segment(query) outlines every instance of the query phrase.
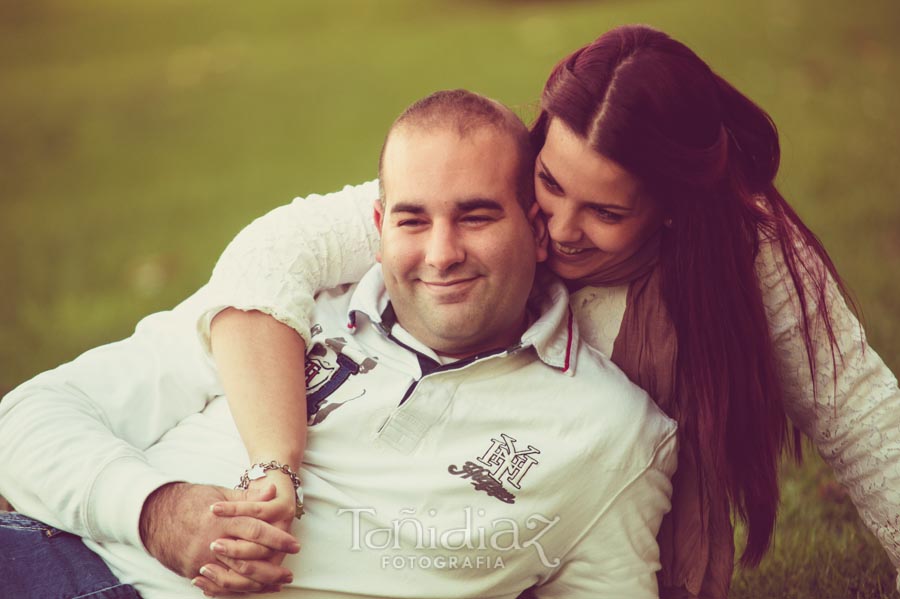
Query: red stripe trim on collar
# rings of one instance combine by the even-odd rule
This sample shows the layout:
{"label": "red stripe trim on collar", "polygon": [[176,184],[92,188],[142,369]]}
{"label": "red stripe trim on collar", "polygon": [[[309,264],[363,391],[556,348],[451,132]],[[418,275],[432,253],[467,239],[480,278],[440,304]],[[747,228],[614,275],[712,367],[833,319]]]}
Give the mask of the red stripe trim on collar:
{"label": "red stripe trim on collar", "polygon": [[574,320],[573,312],[570,306],[568,308],[568,337],[563,372],[567,372],[570,366],[570,360],[573,341],[573,318]]}

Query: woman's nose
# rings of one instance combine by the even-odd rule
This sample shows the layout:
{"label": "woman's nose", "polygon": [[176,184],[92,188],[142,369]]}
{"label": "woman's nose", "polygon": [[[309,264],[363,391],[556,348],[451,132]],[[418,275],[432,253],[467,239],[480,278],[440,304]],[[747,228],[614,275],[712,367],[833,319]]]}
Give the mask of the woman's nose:
{"label": "woman's nose", "polygon": [[574,211],[563,208],[557,208],[551,213],[546,214],[549,235],[552,240],[561,243],[572,244],[581,240],[583,234],[580,224]]}

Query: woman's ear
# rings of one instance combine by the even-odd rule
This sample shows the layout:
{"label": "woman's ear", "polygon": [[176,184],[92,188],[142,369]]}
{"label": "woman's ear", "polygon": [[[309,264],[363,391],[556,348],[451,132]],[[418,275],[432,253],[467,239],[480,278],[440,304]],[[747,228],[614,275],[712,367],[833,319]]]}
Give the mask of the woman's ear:
{"label": "woman's ear", "polygon": [[533,232],[536,246],[536,262],[544,262],[548,256],[548,248],[549,240],[548,229],[544,215],[540,210],[539,204],[535,200],[527,212],[527,217]]}

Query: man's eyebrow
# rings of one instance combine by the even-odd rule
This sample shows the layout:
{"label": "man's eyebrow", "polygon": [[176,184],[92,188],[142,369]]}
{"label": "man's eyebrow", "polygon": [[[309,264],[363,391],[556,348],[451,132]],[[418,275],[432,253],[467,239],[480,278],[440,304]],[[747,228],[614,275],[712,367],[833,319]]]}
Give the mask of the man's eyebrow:
{"label": "man's eyebrow", "polygon": [[418,214],[424,214],[425,210],[423,206],[417,204],[405,202],[397,202],[389,204],[389,209],[391,213],[396,213],[400,212]]}
{"label": "man's eyebrow", "polygon": [[[504,209],[500,202],[487,198],[476,198],[457,201],[455,205],[455,209],[460,212],[467,212],[481,209],[486,210],[503,211]],[[391,213],[400,213],[423,214],[427,211],[422,205],[411,202],[396,202],[388,205]]]}
{"label": "man's eyebrow", "polygon": [[461,211],[471,211],[481,209],[500,211],[504,210],[503,206],[498,201],[487,198],[471,198],[473,199],[464,200],[457,203],[457,208]]}

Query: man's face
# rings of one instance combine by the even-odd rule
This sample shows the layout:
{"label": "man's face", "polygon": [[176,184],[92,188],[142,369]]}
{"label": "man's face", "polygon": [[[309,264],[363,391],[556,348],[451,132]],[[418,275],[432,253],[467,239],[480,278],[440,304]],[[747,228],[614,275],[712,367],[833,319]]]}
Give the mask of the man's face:
{"label": "man's face", "polygon": [[526,325],[525,306],[533,281],[536,262],[547,258],[543,243],[543,225],[536,216],[539,208],[532,206],[527,215],[517,201],[515,184],[516,148],[509,136],[488,126],[460,138],[452,128],[423,130],[403,125],[392,133],[385,151],[382,171],[385,205],[376,205],[375,220],[382,237],[378,260],[382,265],[386,287],[399,323],[416,338],[439,353],[455,357],[464,357],[517,342]]}

